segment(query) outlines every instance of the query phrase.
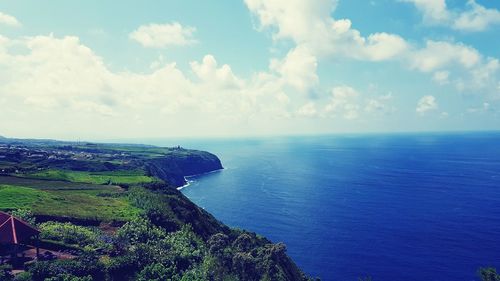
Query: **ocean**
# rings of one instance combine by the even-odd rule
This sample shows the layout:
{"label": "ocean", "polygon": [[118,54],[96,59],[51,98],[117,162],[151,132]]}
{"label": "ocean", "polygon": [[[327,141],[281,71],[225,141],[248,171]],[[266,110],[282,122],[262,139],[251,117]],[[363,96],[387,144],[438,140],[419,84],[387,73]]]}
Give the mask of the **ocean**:
{"label": "ocean", "polygon": [[478,280],[477,271],[480,266],[496,266],[500,271],[500,133],[472,133],[428,134],[347,135],[312,137],[294,137],[238,139],[183,140],[181,144],[164,141],[155,144],[178,145],[210,151],[220,156],[225,170],[190,178],[191,184],[182,190],[185,195],[226,224],[261,234],[276,242],[286,243],[289,254],[306,273],[324,280],[355,281],[360,277],[371,277],[373,281],[441,281]]}

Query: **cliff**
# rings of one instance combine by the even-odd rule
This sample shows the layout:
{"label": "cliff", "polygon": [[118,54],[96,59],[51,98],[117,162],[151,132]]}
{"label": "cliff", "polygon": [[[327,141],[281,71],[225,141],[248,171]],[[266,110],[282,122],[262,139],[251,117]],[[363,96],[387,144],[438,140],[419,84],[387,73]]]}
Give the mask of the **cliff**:
{"label": "cliff", "polygon": [[[163,280],[256,280],[303,281],[310,280],[286,253],[286,247],[280,243],[276,244],[254,233],[230,228],[196,205],[174,187],[185,185],[185,176],[209,172],[223,168],[220,160],[213,154],[203,151],[141,145],[58,142],[50,140],[17,140],[7,139],[0,142],[0,210],[9,211],[20,209],[26,215],[32,214],[41,224],[41,238],[50,240],[43,246],[52,251],[83,249],[94,249],[89,251],[78,251],[72,260],[37,261],[26,265],[22,280]],[[74,237],[86,237],[75,242]],[[14,280],[10,274],[5,280]]]}
{"label": "cliff", "polygon": [[145,163],[148,173],[152,176],[157,177],[177,187],[182,186],[186,184],[185,176],[188,176],[205,173],[217,170],[223,169],[221,162],[216,155],[203,151],[182,149],[178,149],[170,152],[166,155],[149,160]]}

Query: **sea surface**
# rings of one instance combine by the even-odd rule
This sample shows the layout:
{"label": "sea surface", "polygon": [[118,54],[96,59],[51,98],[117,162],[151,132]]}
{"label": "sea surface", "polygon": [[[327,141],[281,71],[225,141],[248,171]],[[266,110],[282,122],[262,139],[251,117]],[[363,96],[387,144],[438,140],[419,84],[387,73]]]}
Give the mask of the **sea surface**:
{"label": "sea surface", "polygon": [[207,150],[219,156],[226,170],[190,178],[193,182],[182,190],[184,194],[228,225],[260,233],[273,241],[286,243],[289,254],[306,273],[326,280],[357,281],[358,277],[371,276],[373,281],[387,281],[478,280],[477,271],[480,266],[495,266],[500,270],[500,133],[349,135],[342,136],[211,140],[185,140],[180,143],[164,140],[155,144],[176,145]]}

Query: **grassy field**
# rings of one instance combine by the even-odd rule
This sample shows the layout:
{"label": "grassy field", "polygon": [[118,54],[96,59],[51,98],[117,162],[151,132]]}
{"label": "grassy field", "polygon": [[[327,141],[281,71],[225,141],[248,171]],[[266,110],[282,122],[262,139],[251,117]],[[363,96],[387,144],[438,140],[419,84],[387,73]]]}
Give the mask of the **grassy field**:
{"label": "grassy field", "polygon": [[51,195],[43,191],[38,190],[30,188],[8,185],[0,185],[0,209],[4,210],[11,209],[16,209],[29,207],[29,208],[38,202],[40,202],[52,200]]}
{"label": "grassy field", "polygon": [[77,183],[84,183],[100,185],[107,184],[134,184],[149,183],[155,181],[154,177],[145,176],[143,171],[124,171],[102,172],[91,172],[77,171],[59,170],[51,169],[23,175],[21,176],[27,178],[48,180],[67,181]]}
{"label": "grassy field", "polygon": [[114,191],[118,192],[123,190],[122,188],[116,185],[103,185],[84,183],[80,183],[64,181],[54,180],[47,180],[32,178],[26,178],[10,176],[0,176],[0,185],[10,185],[28,187],[36,189],[49,190],[89,190],[110,191]]}
{"label": "grassy field", "polygon": [[71,217],[85,219],[91,219],[107,221],[117,220],[126,221],[138,214],[139,210],[131,206],[126,196],[122,196],[120,193],[101,190],[44,190],[21,186],[5,185],[0,185],[0,210],[10,210],[24,208],[31,209],[36,215],[46,215],[62,217]]}
{"label": "grassy field", "polygon": [[14,177],[10,176],[0,176],[0,210],[11,210],[23,208],[30,209],[34,214],[61,217],[107,221],[128,221],[138,214],[139,210],[131,205],[123,188],[117,185],[124,184],[133,185],[152,182],[156,179],[144,175],[143,171],[88,172],[60,170],[51,169]]}

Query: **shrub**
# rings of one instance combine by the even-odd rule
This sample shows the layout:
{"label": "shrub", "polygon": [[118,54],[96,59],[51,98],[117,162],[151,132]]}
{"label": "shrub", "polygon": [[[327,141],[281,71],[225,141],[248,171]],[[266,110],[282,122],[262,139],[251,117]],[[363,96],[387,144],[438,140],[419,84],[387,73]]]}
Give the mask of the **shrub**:
{"label": "shrub", "polygon": [[86,227],[74,225],[70,223],[48,222],[40,224],[40,238],[45,239],[62,242],[66,244],[76,245],[93,250],[105,248],[109,248],[110,244],[106,242],[106,236],[99,230],[95,228]]}
{"label": "shrub", "polygon": [[156,263],[157,264],[152,264],[147,266],[139,273],[137,277],[137,281],[153,281],[174,280],[179,279],[179,277],[175,275],[175,270],[162,264]]}
{"label": "shrub", "polygon": [[500,276],[497,272],[495,268],[491,268],[480,268],[478,274],[480,277],[482,281],[500,281]]}
{"label": "shrub", "polygon": [[11,212],[11,215],[20,219],[32,225],[35,225],[36,221],[35,222],[35,218],[31,210],[29,209],[18,209]]}
{"label": "shrub", "polygon": [[91,253],[86,253],[76,259],[72,260],[63,260],[36,262],[32,264],[28,267],[28,271],[31,275],[33,281],[44,281],[51,277],[56,279],[48,279],[54,281],[76,281],[99,280],[104,280],[105,274],[105,267],[99,260],[97,256]]}
{"label": "shrub", "polygon": [[159,240],[166,236],[165,232],[156,226],[152,224],[149,220],[142,218],[137,218],[127,223],[118,230],[117,235],[118,239],[126,242],[130,244],[145,243],[149,241]]}
{"label": "shrub", "polygon": [[12,276],[13,277],[11,273],[12,268],[10,265],[6,265],[0,264],[0,281],[5,281],[12,280]]}

